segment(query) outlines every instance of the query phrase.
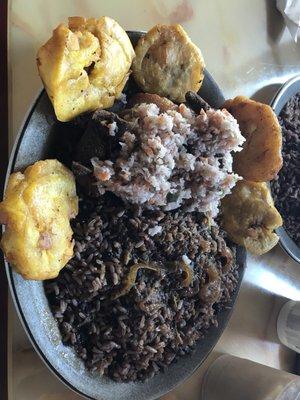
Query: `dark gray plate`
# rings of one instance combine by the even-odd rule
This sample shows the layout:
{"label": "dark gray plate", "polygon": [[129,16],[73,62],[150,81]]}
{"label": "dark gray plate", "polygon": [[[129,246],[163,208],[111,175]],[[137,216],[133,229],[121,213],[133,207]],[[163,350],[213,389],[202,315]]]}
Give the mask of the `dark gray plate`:
{"label": "dark gray plate", "polygon": [[[26,281],[6,264],[7,275],[11,291],[19,317],[35,349],[51,371],[72,390],[90,399],[105,400],[146,400],[155,399],[169,391],[192,374],[202,363],[218,341],[229,319],[238,294],[246,262],[246,254],[243,248],[238,249],[239,280],[234,294],[227,308],[218,314],[218,327],[209,328],[204,339],[199,341],[193,354],[182,357],[175,363],[168,367],[166,371],[143,383],[117,383],[106,378],[101,378],[95,374],[89,373],[71,348],[63,345],[60,338],[59,330],[50,310],[44,291],[42,282],[34,281]],[[55,119],[52,107],[44,90],[34,103],[18,136],[12,152],[8,169],[6,182],[11,172],[22,169],[38,160],[50,157],[53,152],[53,143],[55,136]],[[210,74],[206,71],[204,83],[199,93],[212,105],[218,107],[223,104],[224,98],[220,90]],[[142,33],[135,32],[128,32],[134,44]]]}
{"label": "dark gray plate", "polygon": [[[270,104],[276,114],[279,115],[281,111],[289,99],[296,94],[300,92],[300,75],[294,77],[285,83],[278,91],[272,100]],[[300,264],[300,249],[295,242],[291,239],[286,231],[283,227],[279,227],[276,231],[280,239],[280,244],[287,253],[296,261]]]}

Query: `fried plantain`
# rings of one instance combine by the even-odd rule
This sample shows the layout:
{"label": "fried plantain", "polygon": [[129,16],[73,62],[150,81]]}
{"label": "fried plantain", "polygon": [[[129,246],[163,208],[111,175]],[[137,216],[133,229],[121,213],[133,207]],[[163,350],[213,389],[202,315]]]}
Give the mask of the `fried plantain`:
{"label": "fried plantain", "polygon": [[145,36],[140,39],[135,49],[136,55],[132,65],[133,75],[136,81],[144,91],[167,97],[176,102],[184,102],[186,92],[190,90],[194,91],[198,91],[201,87],[204,76],[204,61],[200,50],[190,39],[187,34],[181,26],[177,24],[173,25],[162,25],[158,24],[148,31]]}
{"label": "fried plantain", "polygon": [[53,104],[56,116],[61,121],[67,121],[84,112],[92,111],[98,108],[107,108],[113,105],[115,98],[119,97],[128,78],[130,68],[134,55],[134,51],[128,36],[118,23],[109,17],[102,17],[98,20],[93,18],[87,19],[80,17],[70,17],[68,27],[61,23],[53,32],[53,36],[39,50],[37,56],[37,62],[39,73],[44,84],[49,97]]}
{"label": "fried plantain", "polygon": [[72,173],[57,160],[37,161],[34,165],[27,167],[24,173],[18,172],[14,173],[10,176],[4,199],[0,204],[0,220],[6,227],[1,242],[1,247],[7,259],[16,270],[26,279],[42,280],[56,277],[60,271],[73,255],[73,248],[72,231],[69,220],[77,215],[78,209],[78,199],[76,195],[75,181]]}
{"label": "fried plantain", "polygon": [[282,166],[282,157],[281,153],[282,141],[281,127],[275,114],[270,106],[249,99],[243,96],[238,96],[233,99],[225,102],[224,107],[235,117],[239,124],[242,133],[246,140],[242,151],[234,155],[233,170],[247,180],[257,182],[271,181],[277,174]]}
{"label": "fried plantain", "polygon": [[276,245],[279,239],[277,235],[272,231],[282,225],[282,219],[279,213],[275,207],[267,184],[242,180],[238,182],[229,195],[222,199],[221,204],[221,208],[223,225],[229,236],[235,243],[242,245],[250,252],[254,254],[259,255],[266,253]]}

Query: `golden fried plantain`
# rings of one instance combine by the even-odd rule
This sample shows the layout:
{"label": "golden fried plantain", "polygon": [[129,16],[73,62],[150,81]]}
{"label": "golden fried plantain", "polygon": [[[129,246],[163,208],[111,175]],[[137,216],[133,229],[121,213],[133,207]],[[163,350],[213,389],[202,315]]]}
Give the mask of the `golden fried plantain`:
{"label": "golden fried plantain", "polygon": [[57,160],[46,160],[37,162],[26,169],[24,173],[18,172],[14,173],[10,176],[4,199],[0,204],[0,221],[6,225],[5,232],[2,237],[1,247],[7,259],[16,270],[26,279],[42,280],[56,277],[60,271],[73,255],[73,248],[72,231],[69,220],[77,215],[78,209],[78,199],[76,195],[75,181],[72,173]]}
{"label": "golden fried plantain", "polygon": [[272,231],[282,225],[282,219],[279,213],[275,207],[268,187],[266,183],[259,183],[242,180],[238,182],[229,195],[222,199],[221,204],[221,209],[223,221],[223,225],[230,238],[236,243],[244,246],[250,252],[254,254],[259,255],[266,253],[277,244],[279,237]]}
{"label": "golden fried plantain", "polygon": [[162,25],[158,24],[148,31],[145,36],[140,39],[135,49],[136,55],[132,65],[133,75],[138,84],[144,91],[161,95],[167,97],[176,102],[184,102],[186,91],[198,91],[201,87],[204,76],[204,61],[200,50],[190,39],[187,34],[181,26],[177,24],[173,25]]}
{"label": "golden fried plantain", "polygon": [[282,166],[282,157],[281,153],[282,141],[281,127],[275,114],[270,106],[249,99],[243,96],[238,96],[233,99],[225,102],[224,107],[235,117],[239,124],[242,133],[246,140],[242,151],[234,154],[233,170],[247,180],[258,182],[270,181],[276,176]]}
{"label": "golden fried plantain", "polygon": [[134,51],[128,36],[118,23],[109,17],[102,17],[98,20],[93,18],[87,20],[81,17],[70,17],[68,27],[61,23],[53,32],[53,36],[39,50],[37,56],[37,62],[39,73],[54,107],[57,118],[61,121],[67,121],[84,112],[92,111],[98,108],[107,108],[113,105],[115,98],[119,97],[128,78],[130,68],[134,55]]}

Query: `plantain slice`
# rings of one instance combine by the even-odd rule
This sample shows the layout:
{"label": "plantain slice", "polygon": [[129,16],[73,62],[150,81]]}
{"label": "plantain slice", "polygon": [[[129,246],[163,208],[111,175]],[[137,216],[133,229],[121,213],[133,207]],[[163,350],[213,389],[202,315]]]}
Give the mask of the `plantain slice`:
{"label": "plantain slice", "polygon": [[279,213],[275,207],[267,184],[242,180],[238,182],[233,189],[231,194],[228,195],[221,201],[222,223],[230,238],[236,243],[244,246],[250,252],[256,255],[260,255],[266,253],[276,245],[279,239],[277,235],[272,231],[282,225],[282,219]]}
{"label": "plantain slice", "polygon": [[78,211],[78,199],[76,193],[75,180],[73,174],[57,160],[44,160],[27,167],[24,173],[18,172],[14,173],[10,176],[4,199],[0,204],[0,223],[7,225],[1,241],[1,247],[7,259],[16,270],[26,279],[41,280],[55,278],[73,255],[73,248],[72,231],[69,220],[75,217]]}
{"label": "plantain slice", "polygon": [[133,62],[132,68],[135,80],[144,91],[167,97],[176,102],[184,102],[186,92],[191,90],[196,92],[200,89],[204,76],[204,61],[200,50],[190,39],[187,34],[181,26],[177,24],[171,25],[164,25],[158,24],[148,31],[145,36],[140,39],[135,49],[136,57]]}
{"label": "plantain slice", "polygon": [[131,63],[134,56],[134,51],[128,36],[119,24],[109,17],[101,17],[98,21],[94,18],[88,19],[80,17],[70,17],[68,26],[61,24],[53,31],[53,35],[39,50],[37,56],[37,62],[39,73],[53,106],[58,120],[63,121],[68,121],[82,113],[92,111],[98,108],[108,108],[112,106],[115,99],[119,98],[129,76]]}
{"label": "plantain slice", "polygon": [[233,168],[235,172],[247,180],[257,182],[263,182],[272,180],[277,174],[282,166],[282,157],[281,153],[282,141],[281,127],[275,114],[270,106],[249,99],[243,96],[238,96],[233,99],[225,101],[224,107],[235,117],[239,124],[241,132],[246,139],[241,152],[235,153],[234,157]]}

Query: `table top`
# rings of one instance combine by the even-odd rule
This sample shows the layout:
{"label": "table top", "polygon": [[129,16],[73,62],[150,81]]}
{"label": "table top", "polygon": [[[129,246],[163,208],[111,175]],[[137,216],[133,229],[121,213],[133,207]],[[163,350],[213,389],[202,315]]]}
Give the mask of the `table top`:
{"label": "table top", "polygon": [[[35,63],[36,50],[51,36],[52,29],[72,15],[93,16],[109,15],[118,21],[127,30],[146,30],[157,23],[181,23],[195,43],[201,48],[208,69],[222,89],[226,98],[239,94],[250,96],[263,101],[269,101],[279,85],[295,74],[300,73],[300,43],[295,44],[285,26],[282,18],[275,8],[275,2],[270,0],[233,0],[229,1],[217,0],[145,0],[111,1],[97,0],[76,1],[30,0],[30,7],[24,0],[10,0],[9,5],[9,59],[8,63],[9,105],[9,143],[11,147],[28,109],[41,87]],[[229,324],[213,352],[201,368],[189,379],[166,398],[200,400],[201,379],[208,365],[220,353],[228,353],[278,368],[292,371],[296,354],[279,344],[276,334],[276,317],[281,306],[289,298],[300,300],[300,266],[292,261],[278,245],[271,253],[260,258],[248,257],[248,265],[238,300]],[[73,400],[81,398],[71,392],[50,373],[31,347],[19,322],[10,299],[9,306],[9,400]]]}

